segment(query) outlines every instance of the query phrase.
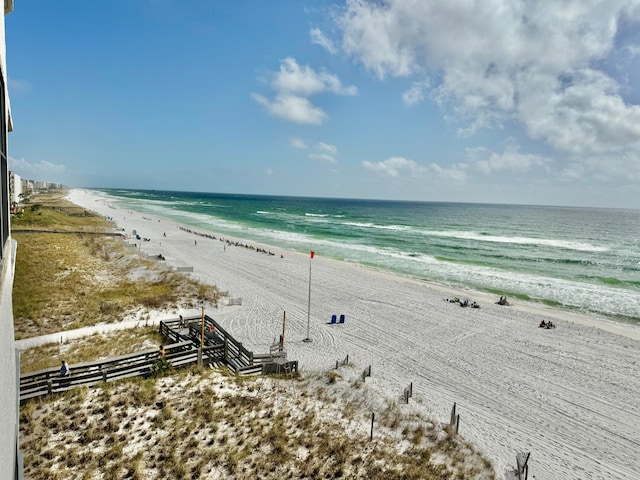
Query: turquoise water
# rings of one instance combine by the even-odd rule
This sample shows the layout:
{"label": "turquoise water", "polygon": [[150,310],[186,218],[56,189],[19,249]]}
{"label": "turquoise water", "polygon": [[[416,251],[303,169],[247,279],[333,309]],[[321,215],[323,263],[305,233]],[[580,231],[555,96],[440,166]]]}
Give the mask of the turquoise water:
{"label": "turquoise water", "polygon": [[201,231],[209,231],[297,251],[313,250],[319,255],[369,266],[439,283],[515,297],[640,325],[640,210],[577,208],[562,207],[383,201],[263,196],[138,190],[99,190],[124,207],[167,217]]}

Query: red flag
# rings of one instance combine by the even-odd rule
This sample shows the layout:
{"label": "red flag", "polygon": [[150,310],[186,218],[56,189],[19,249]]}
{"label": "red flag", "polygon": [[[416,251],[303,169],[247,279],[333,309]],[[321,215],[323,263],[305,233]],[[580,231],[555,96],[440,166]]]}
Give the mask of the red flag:
{"label": "red flag", "polygon": [[311,251],[310,254],[310,258],[314,258],[314,251]]}

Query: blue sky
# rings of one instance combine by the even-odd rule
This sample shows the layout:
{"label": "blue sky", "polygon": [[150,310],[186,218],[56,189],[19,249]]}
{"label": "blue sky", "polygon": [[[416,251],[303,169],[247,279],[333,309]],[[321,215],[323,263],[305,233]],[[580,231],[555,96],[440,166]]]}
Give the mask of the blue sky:
{"label": "blue sky", "polygon": [[640,1],[567,0],[562,2],[497,0],[451,2],[447,0],[250,1],[170,0],[20,1],[5,19],[9,84],[14,130],[9,137],[9,168],[23,177],[62,183],[72,187],[112,187],[309,196],[597,206],[640,207]]}

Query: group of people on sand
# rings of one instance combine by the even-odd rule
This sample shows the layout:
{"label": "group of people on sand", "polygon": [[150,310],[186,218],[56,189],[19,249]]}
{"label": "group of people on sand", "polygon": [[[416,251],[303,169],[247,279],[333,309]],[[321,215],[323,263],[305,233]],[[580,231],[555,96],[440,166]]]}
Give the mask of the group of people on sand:
{"label": "group of people on sand", "polygon": [[555,326],[550,320],[548,321],[542,320],[539,325],[539,328],[544,328],[548,329],[555,328]]}
{"label": "group of people on sand", "polygon": [[[226,246],[231,246],[242,247],[253,250],[259,253],[265,253],[269,255],[275,255],[272,251],[264,249],[260,247],[256,247],[252,245],[242,243],[237,241],[233,241],[223,238],[219,238],[220,242],[224,242],[224,249],[226,252]],[[190,233],[211,239],[218,239],[215,235],[200,232],[189,229],[185,227],[179,226],[180,229],[186,232]],[[197,240],[194,240],[194,245],[197,246]],[[284,258],[284,256],[282,255],[279,257]]]}
{"label": "group of people on sand", "polygon": [[506,296],[500,296],[500,298],[498,302],[495,302],[499,305],[509,305],[508,301]]}
{"label": "group of people on sand", "polygon": [[473,301],[471,303],[468,299],[462,300],[461,300],[457,297],[452,298],[454,299],[445,299],[450,303],[457,303],[462,307],[480,308],[480,306],[477,302]]}

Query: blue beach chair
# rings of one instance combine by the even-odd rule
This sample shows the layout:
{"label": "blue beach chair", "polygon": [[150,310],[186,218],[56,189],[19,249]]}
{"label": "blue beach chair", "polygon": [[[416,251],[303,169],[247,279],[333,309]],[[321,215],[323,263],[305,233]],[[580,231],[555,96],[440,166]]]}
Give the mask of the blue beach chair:
{"label": "blue beach chair", "polygon": [[345,316],[346,315],[342,314],[340,316],[339,322],[340,324],[344,324],[345,322]]}
{"label": "blue beach chair", "polygon": [[337,315],[333,314],[331,318],[331,322],[329,323],[334,324],[335,324],[337,320]]}

